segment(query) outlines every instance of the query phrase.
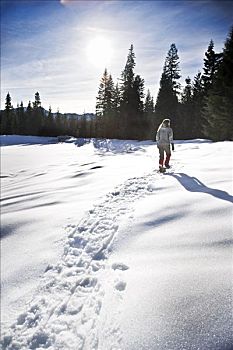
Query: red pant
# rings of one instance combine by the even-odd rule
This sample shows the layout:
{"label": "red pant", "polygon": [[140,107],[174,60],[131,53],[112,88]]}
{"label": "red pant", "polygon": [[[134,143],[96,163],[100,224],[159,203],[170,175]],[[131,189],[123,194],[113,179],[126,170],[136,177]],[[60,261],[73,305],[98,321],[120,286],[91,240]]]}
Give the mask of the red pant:
{"label": "red pant", "polygon": [[158,145],[159,153],[159,165],[163,166],[164,159],[164,155],[166,155],[165,162],[165,166],[168,166],[169,164],[170,159],[171,155],[171,153],[170,144],[165,144],[161,145]]}

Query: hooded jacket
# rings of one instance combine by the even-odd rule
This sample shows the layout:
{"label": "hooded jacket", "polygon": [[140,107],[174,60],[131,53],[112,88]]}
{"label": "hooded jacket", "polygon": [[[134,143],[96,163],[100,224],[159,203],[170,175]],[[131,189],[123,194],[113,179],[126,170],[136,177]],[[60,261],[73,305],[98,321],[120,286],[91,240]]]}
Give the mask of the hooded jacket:
{"label": "hooded jacket", "polygon": [[156,132],[156,137],[157,145],[170,145],[168,144],[173,143],[173,131],[170,127],[166,127],[162,124],[161,124],[158,129],[157,134]]}

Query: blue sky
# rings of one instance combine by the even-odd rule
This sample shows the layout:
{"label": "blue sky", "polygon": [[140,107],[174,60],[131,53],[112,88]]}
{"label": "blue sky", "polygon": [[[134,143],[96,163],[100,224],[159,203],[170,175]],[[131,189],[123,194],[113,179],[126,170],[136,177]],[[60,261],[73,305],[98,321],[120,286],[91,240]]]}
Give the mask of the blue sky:
{"label": "blue sky", "polygon": [[192,79],[203,66],[203,59],[209,43],[213,39],[216,51],[221,52],[233,21],[233,1],[215,1],[204,0],[188,1],[177,0],[167,1],[149,1],[79,0],[45,0],[15,1],[7,0],[1,2],[1,108],[4,108],[5,96],[9,90],[14,105],[23,101],[26,107],[29,100],[33,101],[35,92],[39,90],[43,107],[48,108],[50,104],[55,113],[58,107],[61,112],[95,112],[96,97],[100,80],[106,66],[116,84],[125,65],[129,47],[133,44],[136,57],[135,73],[140,75],[145,81],[145,92],[149,89],[156,100],[161,74],[165,58],[172,42],[176,44],[180,60],[181,78],[182,85],[188,74]]}

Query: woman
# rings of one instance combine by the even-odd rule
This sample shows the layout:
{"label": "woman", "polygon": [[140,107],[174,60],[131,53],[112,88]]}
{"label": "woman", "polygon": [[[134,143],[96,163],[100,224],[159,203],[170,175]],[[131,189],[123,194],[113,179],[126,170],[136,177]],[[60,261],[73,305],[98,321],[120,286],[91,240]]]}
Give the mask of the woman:
{"label": "woman", "polygon": [[[157,131],[156,136],[157,146],[159,150],[159,169],[161,172],[165,171],[164,166],[165,164],[165,168],[170,168],[170,167],[169,163],[171,155],[171,145],[174,152],[173,134],[173,130],[170,126],[170,119],[164,119]],[[164,163],[164,152],[166,156]]]}

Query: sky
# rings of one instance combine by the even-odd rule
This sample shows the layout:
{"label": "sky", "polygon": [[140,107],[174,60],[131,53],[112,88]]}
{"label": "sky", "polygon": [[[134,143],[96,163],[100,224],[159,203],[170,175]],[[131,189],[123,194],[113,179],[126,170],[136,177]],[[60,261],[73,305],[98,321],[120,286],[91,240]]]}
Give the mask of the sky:
{"label": "sky", "polygon": [[214,42],[216,52],[221,52],[233,22],[233,2],[208,0],[186,1],[179,0],[165,1],[151,1],[79,0],[22,0],[18,1],[2,0],[1,8],[1,109],[4,109],[6,93],[10,92],[14,106],[22,101],[26,107],[29,100],[34,101],[35,92],[40,92],[42,106],[48,109],[50,104],[54,113],[59,108],[60,112],[74,113],[95,112],[95,107],[99,84],[105,68],[112,75],[114,83],[118,82],[125,65],[130,45],[133,44],[136,58],[135,74],[139,74],[145,81],[145,95],[148,89],[156,100],[162,70],[166,56],[171,44],[175,43],[178,50],[181,73],[181,84],[184,85],[185,77],[190,76],[192,80],[196,74],[203,69],[203,59],[211,38]]}

